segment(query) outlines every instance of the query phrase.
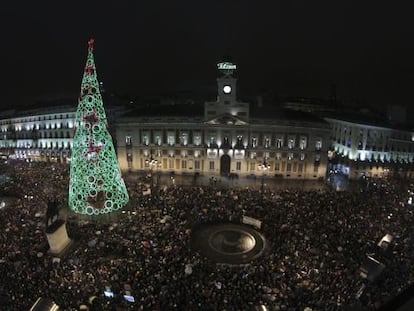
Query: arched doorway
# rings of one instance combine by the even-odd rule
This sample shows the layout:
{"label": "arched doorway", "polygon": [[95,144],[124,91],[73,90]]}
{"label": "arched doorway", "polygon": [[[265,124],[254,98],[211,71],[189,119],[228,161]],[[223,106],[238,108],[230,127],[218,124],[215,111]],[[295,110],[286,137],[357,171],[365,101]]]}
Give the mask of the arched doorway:
{"label": "arched doorway", "polygon": [[228,176],[230,172],[230,166],[231,160],[229,155],[225,154],[221,157],[220,164],[220,174],[223,176]]}

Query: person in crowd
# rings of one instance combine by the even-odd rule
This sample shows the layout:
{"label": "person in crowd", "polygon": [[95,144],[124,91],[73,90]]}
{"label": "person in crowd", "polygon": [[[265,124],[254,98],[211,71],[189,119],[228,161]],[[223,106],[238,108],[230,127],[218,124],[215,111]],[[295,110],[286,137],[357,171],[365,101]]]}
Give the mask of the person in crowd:
{"label": "person in crowd", "polygon": [[[413,210],[406,203],[406,189],[397,179],[377,180],[375,186],[363,187],[361,191],[334,192],[328,189],[307,191],[292,188],[274,191],[269,187],[264,195],[255,187],[219,188],[215,185],[181,186],[175,183],[158,189],[156,194],[144,195],[137,188],[136,181],[126,179],[131,199],[124,211],[106,217],[90,218],[74,216],[66,209],[68,234],[76,240],[74,248],[58,261],[47,255],[47,243],[42,218],[50,201],[55,200],[59,206],[67,206],[67,196],[69,169],[67,164],[13,161],[8,164],[13,167],[12,182],[3,190],[16,197],[15,204],[0,210],[0,272],[2,279],[0,286],[0,310],[28,310],[38,297],[49,297],[64,310],[80,310],[82,304],[93,310],[245,310],[261,305],[286,310],[336,310],[346,306],[377,307],[412,284],[414,277],[413,234]],[[197,224],[209,222],[228,222],[239,223],[244,215],[262,220],[261,232],[266,238],[269,246],[262,256],[241,267],[218,265],[191,248],[191,231]],[[377,253],[386,264],[383,278],[371,284],[360,277],[359,269],[367,254]],[[382,254],[375,247],[378,240],[387,232],[395,238],[390,252]],[[356,299],[357,290],[364,284],[365,293]]]}

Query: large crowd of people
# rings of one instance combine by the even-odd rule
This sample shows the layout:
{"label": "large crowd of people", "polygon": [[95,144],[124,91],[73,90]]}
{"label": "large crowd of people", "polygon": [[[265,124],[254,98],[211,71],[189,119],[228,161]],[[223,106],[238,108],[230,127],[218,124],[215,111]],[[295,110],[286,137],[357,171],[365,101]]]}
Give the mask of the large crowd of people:
{"label": "large crowd of people", "polygon": [[[407,188],[397,180],[382,180],[361,184],[360,191],[336,192],[328,189],[308,191],[293,188],[281,190],[246,188],[219,187],[214,185],[184,187],[177,184],[161,186],[150,195],[143,195],[135,181],[126,179],[131,201],[123,211],[110,216],[91,219],[66,213],[68,234],[75,242],[65,255],[58,259],[48,255],[44,216],[48,200],[57,200],[63,208],[67,205],[68,165],[53,163],[30,163],[16,161],[8,164],[12,180],[4,190],[6,194],[16,196],[15,205],[0,209],[0,271],[2,278],[0,285],[0,310],[28,310],[38,297],[49,297],[64,310],[79,310],[83,305],[92,310],[253,310],[258,306],[265,306],[270,310],[333,310],[361,306],[373,309],[377,308],[409,286],[414,281],[413,230],[413,207],[407,204]],[[228,266],[210,261],[191,248],[191,231],[197,224],[211,222],[240,222],[243,215],[261,220],[263,225],[260,230],[267,240],[267,248],[261,257],[244,266]],[[368,254],[385,264],[385,268],[377,281],[371,282],[361,277],[359,270]],[[395,238],[387,252],[379,248],[376,243],[387,233]]]}

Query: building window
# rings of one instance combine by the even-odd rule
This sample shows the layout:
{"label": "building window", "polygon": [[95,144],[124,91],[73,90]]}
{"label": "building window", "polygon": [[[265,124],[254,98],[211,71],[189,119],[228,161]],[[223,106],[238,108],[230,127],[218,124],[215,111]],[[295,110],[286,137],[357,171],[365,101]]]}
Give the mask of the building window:
{"label": "building window", "polygon": [[300,146],[299,146],[301,150],[302,150],[306,149],[307,145],[307,142],[306,137],[302,136],[300,140]]}
{"label": "building window", "polygon": [[275,164],[275,171],[280,171],[280,164],[281,163],[277,162]]}
{"label": "building window", "polygon": [[182,160],[181,163],[181,168],[183,169],[187,169],[187,161],[186,160]]}
{"label": "building window", "polygon": [[216,138],[213,136],[211,136],[210,139],[210,146],[208,147],[213,148],[217,148]]}
{"label": "building window", "polygon": [[168,161],[168,165],[169,169],[174,169],[174,159],[169,159]]}
{"label": "building window", "polygon": [[265,148],[269,148],[270,146],[270,138],[268,137],[266,137],[264,142],[264,146]]}
{"label": "building window", "polygon": [[168,140],[167,138],[168,142],[167,140],[168,145],[173,146],[175,143],[175,136],[172,134],[168,134]]}
{"label": "building window", "polygon": [[250,164],[250,171],[254,172],[256,168],[256,163],[252,162]]}
{"label": "building window", "polygon": [[293,153],[288,153],[288,160],[292,160],[293,158]]}
{"label": "building window", "polygon": [[292,168],[292,164],[291,163],[287,163],[286,170],[287,172],[291,172]]}
{"label": "building window", "polygon": [[180,144],[186,146],[188,143],[188,134],[186,133],[181,133],[180,140]]}
{"label": "building window", "polygon": [[300,159],[301,161],[305,160],[306,155],[304,154],[306,153],[301,153],[300,155]]}
{"label": "building window", "polygon": [[215,162],[214,161],[210,161],[209,164],[209,170],[214,170],[215,166]]}
{"label": "building window", "polygon": [[289,138],[288,141],[288,147],[289,149],[293,149],[295,144],[295,142],[293,138]]}
{"label": "building window", "polygon": [[282,159],[281,153],[276,153],[276,160],[281,160],[281,157]]}
{"label": "building window", "polygon": [[156,135],[155,140],[155,144],[158,146],[160,146],[162,142],[161,143],[161,139],[160,135]]}
{"label": "building window", "polygon": [[132,153],[128,152],[127,155],[127,161],[132,161]]}
{"label": "building window", "polygon": [[243,141],[243,137],[242,135],[238,135],[236,141],[236,143],[235,148],[238,149],[242,149],[244,148]]}
{"label": "building window", "polygon": [[149,138],[147,134],[144,134],[142,138],[142,141],[143,145],[147,145],[145,146],[149,145]]}
{"label": "building window", "polygon": [[276,147],[279,149],[283,147],[283,138],[280,138],[280,137],[276,139]]}
{"label": "building window", "polygon": [[303,163],[299,163],[298,168],[298,173],[302,173],[303,171]]}
{"label": "building window", "polygon": [[222,148],[231,148],[230,141],[229,143],[229,139],[226,135],[223,139]]}
{"label": "building window", "polygon": [[315,163],[318,163],[319,165],[319,163],[321,159],[321,158],[320,154],[316,154],[315,157]]}
{"label": "building window", "polygon": [[252,159],[256,159],[256,152],[250,152],[250,158]]}
{"label": "building window", "polygon": [[251,146],[252,148],[256,148],[257,146],[257,138],[255,137],[254,136],[251,140]]}
{"label": "building window", "polygon": [[201,166],[200,164],[200,160],[195,160],[194,162],[195,170],[200,170]]}
{"label": "building window", "polygon": [[315,145],[315,149],[317,150],[321,150],[322,146],[322,141],[321,139],[317,139]]}
{"label": "building window", "polygon": [[125,139],[127,147],[128,146],[132,146],[132,137],[130,136],[126,136]]}
{"label": "building window", "polygon": [[194,145],[199,146],[201,145],[201,135],[199,134],[195,134],[193,140]]}
{"label": "building window", "polygon": [[239,171],[241,170],[241,163],[242,162],[238,161],[236,163],[236,170]]}

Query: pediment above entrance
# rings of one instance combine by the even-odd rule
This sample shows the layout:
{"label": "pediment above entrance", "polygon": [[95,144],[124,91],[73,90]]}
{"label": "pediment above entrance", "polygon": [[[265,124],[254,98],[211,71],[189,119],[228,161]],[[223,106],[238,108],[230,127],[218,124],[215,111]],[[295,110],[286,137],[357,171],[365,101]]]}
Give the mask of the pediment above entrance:
{"label": "pediment above entrance", "polygon": [[206,124],[221,125],[247,125],[248,123],[232,115],[228,114],[225,114],[218,116],[211,119],[205,122]]}

